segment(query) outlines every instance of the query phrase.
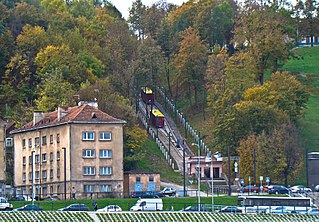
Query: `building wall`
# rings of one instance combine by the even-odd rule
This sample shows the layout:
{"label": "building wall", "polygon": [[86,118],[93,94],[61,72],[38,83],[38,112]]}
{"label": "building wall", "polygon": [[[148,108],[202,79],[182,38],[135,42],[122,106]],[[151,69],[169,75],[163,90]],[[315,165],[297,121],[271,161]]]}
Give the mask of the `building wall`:
{"label": "building wall", "polygon": [[[30,194],[32,185],[32,178],[29,173],[32,173],[32,161],[30,161],[30,156],[32,159],[32,151],[34,151],[34,160],[38,154],[41,161],[35,163],[35,174],[39,171],[39,178],[35,177],[35,187],[41,189],[36,189],[36,193],[46,196],[51,193],[56,194],[62,192],[63,187],[61,185],[64,179],[64,157],[62,147],[69,147],[69,126],[67,125],[58,126],[25,132],[24,133],[14,134],[15,147],[14,152],[15,171],[14,178],[15,186],[17,189],[17,193],[21,193]],[[37,147],[34,140],[38,137],[41,140]],[[70,176],[66,173],[67,181],[70,181]],[[23,157],[27,158],[25,164],[23,164]],[[29,138],[32,142],[33,145],[29,146]],[[46,179],[43,175],[43,171],[46,171]],[[46,144],[42,141],[46,136]],[[67,165],[67,172],[71,169]],[[25,181],[23,177],[24,172],[26,176]],[[53,176],[49,175],[52,169]],[[23,140],[25,140],[25,148],[23,145]],[[51,154],[52,152],[53,158],[50,158]],[[51,135],[52,137],[52,141],[50,141]],[[58,141],[58,137],[60,137],[59,142]],[[43,155],[47,158],[45,160]],[[60,158],[57,158],[59,154]]]}
{"label": "building wall", "polygon": [[[32,165],[29,160],[33,149],[35,155],[40,155],[40,162],[35,164],[35,172],[40,171],[40,178],[35,180],[35,187],[41,189],[36,189],[36,193],[42,197],[45,197],[50,194],[58,195],[61,199],[64,198],[64,163],[66,164],[66,190],[67,198],[71,198],[72,187],[76,188],[76,198],[84,198],[91,197],[91,192],[84,192],[84,184],[95,185],[94,194],[102,198],[103,194],[98,194],[100,185],[110,185],[111,191],[119,194],[123,192],[123,128],[122,124],[65,124],[62,125],[14,134],[15,148],[15,153],[14,157],[15,165],[14,183],[18,194],[31,194],[32,181],[29,175],[32,171]],[[99,141],[97,138],[99,131],[109,131],[112,135],[112,141]],[[91,131],[95,132],[95,141],[82,141],[82,131]],[[104,159],[99,159],[99,150],[104,148],[112,150],[112,158]],[[99,166],[112,166],[112,175],[99,175]],[[83,175],[83,166],[90,166],[95,167],[95,175],[87,176]],[[95,158],[83,158],[83,149],[95,149]],[[35,137],[40,137],[40,145],[35,147]],[[43,178],[42,171],[48,172],[46,178]],[[43,136],[46,136],[46,144],[42,144]],[[66,148],[66,158],[64,162],[64,150],[61,148]],[[46,154],[46,161],[43,161],[42,154]],[[29,148],[29,139],[32,139],[32,146]],[[22,142],[25,138],[26,147],[23,147]],[[50,177],[50,170],[53,170],[53,177]],[[50,137],[52,134],[53,140],[50,144]],[[27,176],[23,181],[23,172]],[[54,159],[50,160],[51,151]],[[23,165],[23,157],[27,159]],[[60,143],[57,139],[59,135]],[[59,152],[60,158],[57,158]]]}
{"label": "building wall", "polygon": [[4,189],[5,187],[5,152],[5,148],[6,130],[6,125],[4,124],[0,124],[0,194],[2,194],[6,191]]}
{"label": "building wall", "polygon": [[[70,164],[72,171],[71,179],[73,188],[74,186],[77,191],[84,191],[84,185],[95,185],[94,192],[100,192],[100,185],[107,185],[111,186],[111,189],[115,194],[122,195],[123,191],[123,128],[121,124],[73,124],[71,132],[72,138],[71,152],[72,160]],[[95,132],[95,137],[93,141],[82,141],[82,131],[91,132]],[[82,155],[83,149],[90,149],[95,148],[95,158],[83,158]],[[103,141],[99,140],[99,132],[111,132],[111,141]],[[101,148],[102,149],[112,150],[112,158],[99,158]],[[95,167],[95,175],[83,175],[83,167]],[[100,167],[112,167],[112,175],[100,175]],[[85,198],[91,193],[82,193]]]}
{"label": "building wall", "polygon": [[[125,189],[129,194],[135,191],[134,189],[134,185],[137,183],[136,178],[139,177],[140,177],[140,182],[138,183],[142,184],[142,191],[147,191],[147,184],[150,183],[155,183],[156,189],[157,191],[160,190],[160,174],[154,173],[155,174],[144,173],[146,174],[140,173],[137,174],[133,173],[131,174],[125,174],[125,177],[126,181],[124,182],[126,186],[127,184],[128,186],[128,190],[126,187]],[[150,176],[153,176],[154,180],[154,182],[150,182],[149,180]]]}

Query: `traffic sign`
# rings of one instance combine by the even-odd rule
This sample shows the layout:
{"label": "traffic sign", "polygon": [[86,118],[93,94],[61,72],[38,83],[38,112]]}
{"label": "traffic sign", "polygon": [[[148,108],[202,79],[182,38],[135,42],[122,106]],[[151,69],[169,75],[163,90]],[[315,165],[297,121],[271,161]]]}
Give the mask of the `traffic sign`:
{"label": "traffic sign", "polygon": [[270,177],[266,177],[266,183],[269,183],[270,181]]}
{"label": "traffic sign", "polygon": [[240,179],[240,184],[244,184],[244,179]]}
{"label": "traffic sign", "polygon": [[235,169],[237,166],[238,168],[238,163],[236,161],[234,164]]}
{"label": "traffic sign", "polygon": [[260,176],[260,181],[263,181],[263,176]]}

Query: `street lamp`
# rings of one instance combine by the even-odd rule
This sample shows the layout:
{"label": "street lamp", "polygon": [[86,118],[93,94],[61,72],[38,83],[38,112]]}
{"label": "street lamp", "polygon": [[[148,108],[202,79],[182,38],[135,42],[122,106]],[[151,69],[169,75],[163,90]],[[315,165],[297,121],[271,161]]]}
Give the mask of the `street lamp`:
{"label": "street lamp", "polygon": [[67,148],[63,147],[62,148],[64,152],[64,200],[66,200],[66,149]]}
{"label": "street lamp", "polygon": [[198,150],[198,190],[197,194],[198,200],[198,211],[200,211],[200,176],[201,178],[200,172],[201,174],[200,169],[200,155],[199,157],[200,153],[200,148],[199,144],[193,143],[192,144],[193,146],[197,146]]}
{"label": "street lamp", "polygon": [[210,157],[211,167],[210,165],[211,176],[211,180],[212,186],[211,184],[212,188],[211,186],[212,200],[211,199],[212,203],[212,212],[214,212],[214,195],[213,180],[213,155],[207,154],[207,156],[205,162],[207,161],[207,162],[209,161],[209,157]]}
{"label": "street lamp", "polygon": [[35,152],[35,149],[33,148],[31,152],[32,154],[32,205],[34,205],[35,193],[34,187],[35,183],[35,154],[34,156]]}

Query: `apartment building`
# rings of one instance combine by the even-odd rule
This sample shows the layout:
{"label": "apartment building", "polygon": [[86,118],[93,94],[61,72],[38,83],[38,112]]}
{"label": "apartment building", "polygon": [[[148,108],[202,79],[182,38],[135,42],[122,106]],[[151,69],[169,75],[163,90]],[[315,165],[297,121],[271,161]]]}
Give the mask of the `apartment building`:
{"label": "apartment building", "polygon": [[39,112],[35,112],[32,121],[21,127],[15,130],[11,131],[14,139],[14,184],[17,195],[31,195],[32,191],[41,198],[51,195],[57,195],[62,199],[67,198],[71,198],[74,193],[77,199],[92,197],[97,198],[107,197],[111,193],[121,195],[123,191],[123,125],[127,122],[115,118],[101,111],[97,107],[97,103],[90,103],[80,102],[78,106],[74,107],[59,107],[56,111],[48,113]]}

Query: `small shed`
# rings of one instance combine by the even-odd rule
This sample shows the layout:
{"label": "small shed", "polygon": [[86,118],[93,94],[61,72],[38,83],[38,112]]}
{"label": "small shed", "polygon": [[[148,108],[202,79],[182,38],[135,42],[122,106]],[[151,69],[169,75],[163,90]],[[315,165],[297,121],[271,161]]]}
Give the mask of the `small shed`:
{"label": "small shed", "polygon": [[159,191],[160,189],[160,173],[151,171],[136,169],[137,170],[133,170],[124,172],[124,196],[131,194],[132,192],[141,191]]}

